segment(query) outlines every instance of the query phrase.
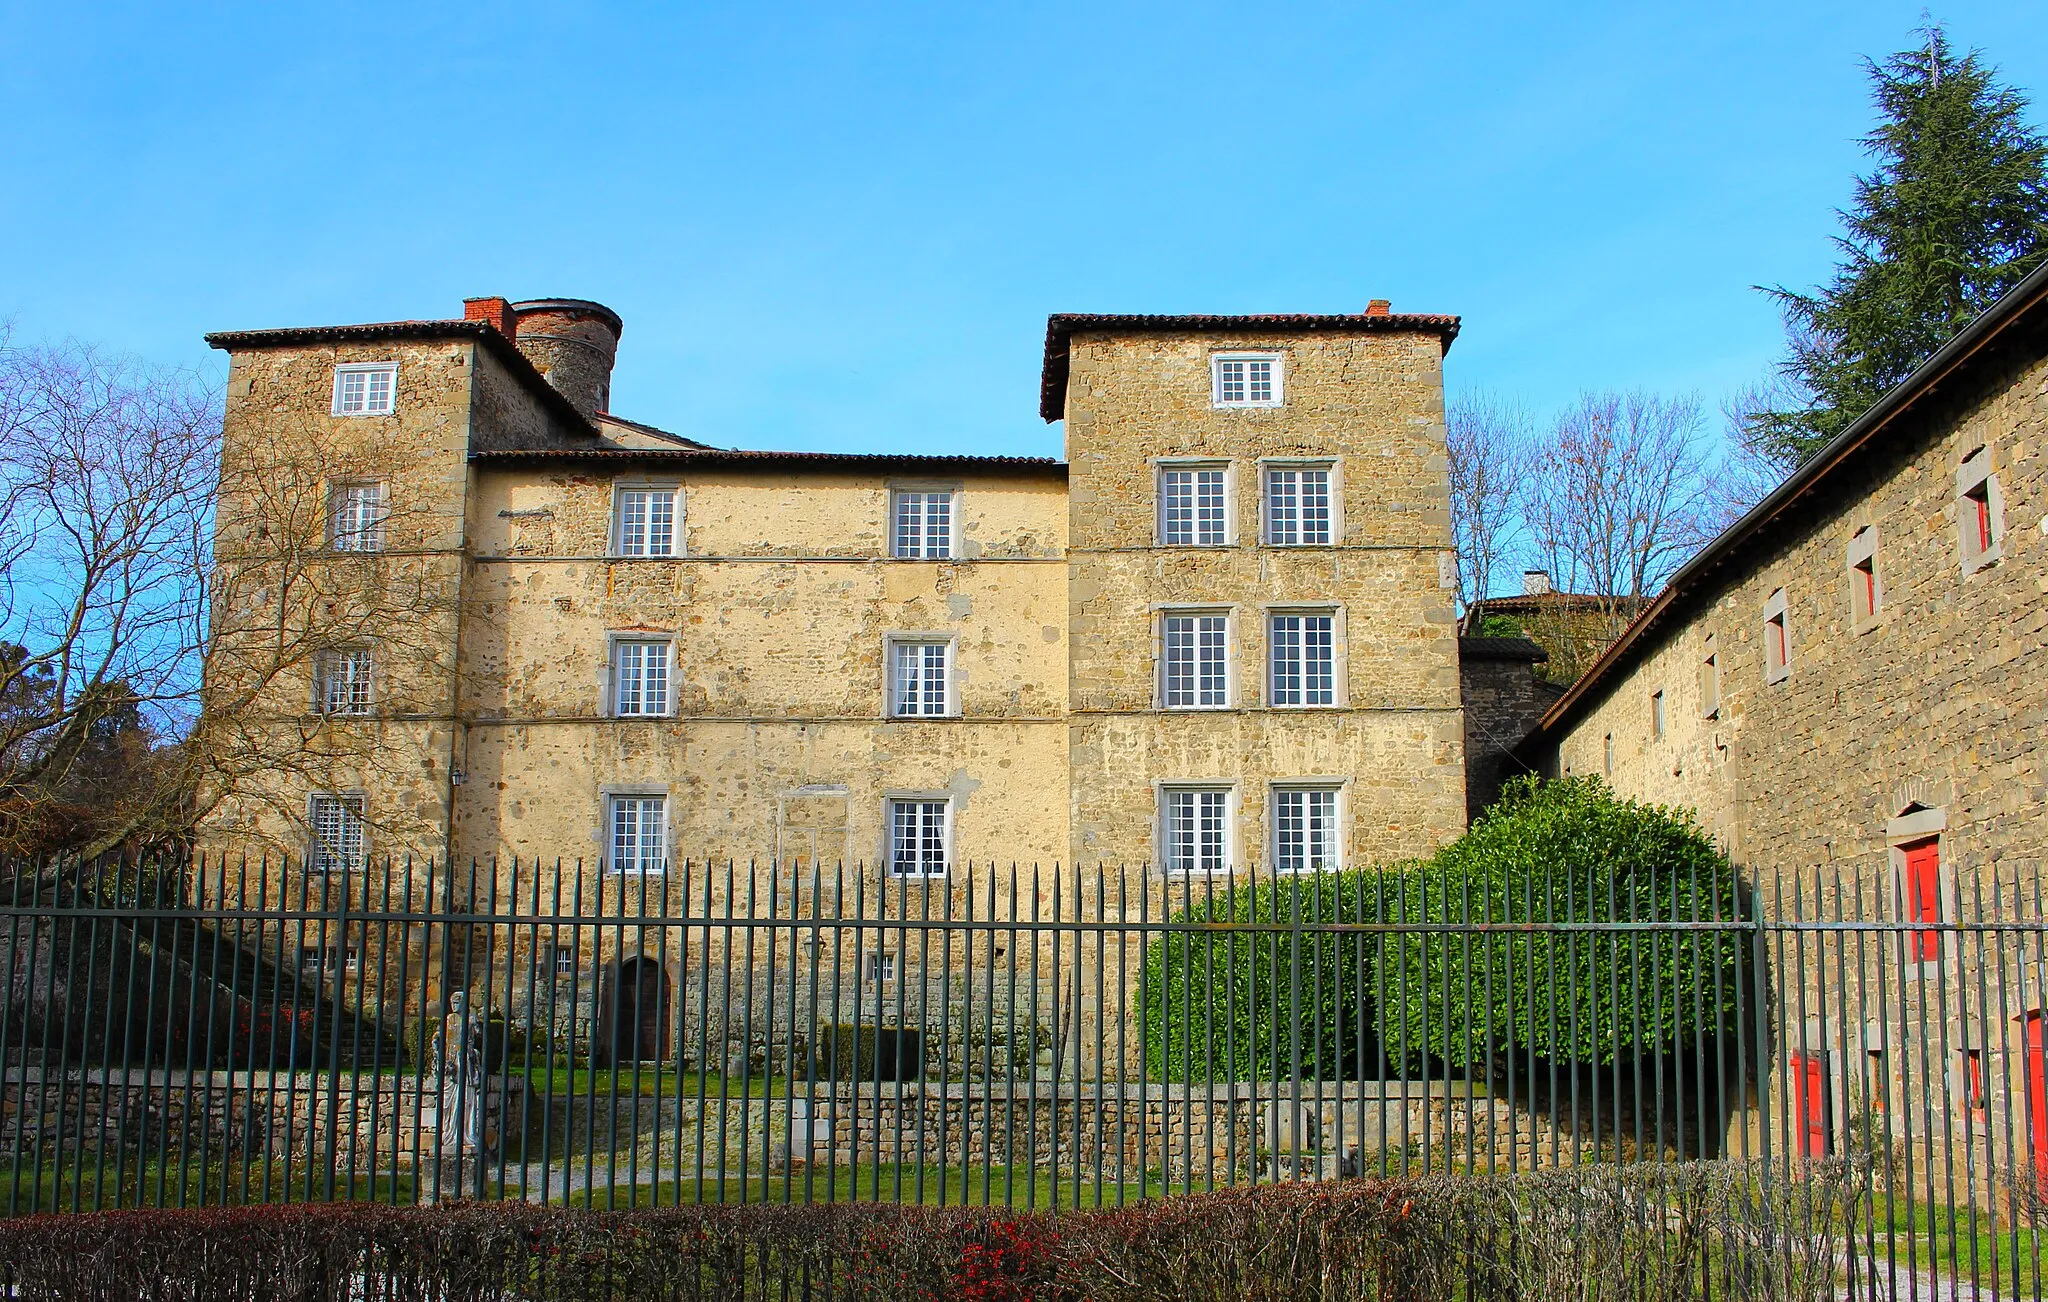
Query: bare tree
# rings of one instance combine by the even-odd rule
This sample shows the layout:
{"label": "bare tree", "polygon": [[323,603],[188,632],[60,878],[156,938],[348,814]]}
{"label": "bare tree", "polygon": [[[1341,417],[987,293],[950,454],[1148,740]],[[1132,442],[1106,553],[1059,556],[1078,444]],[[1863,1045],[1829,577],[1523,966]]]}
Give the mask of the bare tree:
{"label": "bare tree", "polygon": [[1633,391],[1583,395],[1561,414],[1534,454],[1541,473],[1531,475],[1524,510],[1532,546],[1560,590],[1591,599],[1568,612],[1560,602],[1558,618],[1573,623],[1551,648],[1553,657],[1577,662],[1552,665],[1554,672],[1574,677],[1617,635],[1678,567],[1719,530],[1727,514],[1717,488],[1718,452],[1703,436],[1701,403],[1692,395],[1669,398]]}
{"label": "bare tree", "polygon": [[1446,415],[1451,518],[1458,561],[1459,597],[1469,624],[1477,618],[1477,601],[1491,594],[1493,581],[1520,534],[1520,498],[1529,463],[1534,424],[1526,409],[1516,402],[1484,393],[1465,395],[1448,407]]}
{"label": "bare tree", "polygon": [[[20,347],[0,333],[0,673],[0,848],[20,852],[59,846],[91,852],[178,821],[186,792],[158,752],[187,728],[195,714],[205,616],[205,578],[218,452],[219,409],[216,392],[195,375],[111,358],[87,346]],[[116,775],[106,766],[121,753],[134,762]]]}

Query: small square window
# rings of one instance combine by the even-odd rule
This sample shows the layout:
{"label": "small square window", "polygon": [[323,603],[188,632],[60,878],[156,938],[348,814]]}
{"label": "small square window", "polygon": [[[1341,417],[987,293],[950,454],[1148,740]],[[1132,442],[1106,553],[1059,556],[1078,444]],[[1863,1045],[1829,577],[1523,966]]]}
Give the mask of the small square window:
{"label": "small square window", "polygon": [[315,794],[309,802],[309,820],[311,833],[308,866],[314,872],[350,871],[362,867],[364,862],[364,801],[360,795]]}
{"label": "small square window", "polygon": [[615,510],[613,554],[622,557],[664,557],[676,555],[678,489],[671,487],[621,487],[615,491]]}
{"label": "small square window", "polygon": [[1204,873],[1227,872],[1230,868],[1230,790],[1226,787],[1166,787],[1161,794],[1161,836],[1165,870],[1176,873]]}
{"label": "small square window", "polygon": [[1275,707],[1314,707],[1335,705],[1334,642],[1334,613],[1326,611],[1275,613],[1268,618],[1269,666],[1268,703]]}
{"label": "small square window", "polygon": [[1333,542],[1331,472],[1330,466],[1271,465],[1265,469],[1265,519],[1266,541],[1271,546],[1327,546]]}
{"label": "small square window", "polygon": [[1199,466],[1173,465],[1161,467],[1159,479],[1159,537],[1163,546],[1222,546],[1228,543],[1228,468],[1222,465]]}
{"label": "small square window", "polygon": [[950,859],[950,799],[906,798],[889,800],[888,806],[890,870],[897,877],[945,877]]}
{"label": "small square window", "polygon": [[1161,667],[1159,695],[1161,707],[1170,709],[1223,708],[1229,705],[1228,618],[1227,613],[1169,612],[1161,616]]}
{"label": "small square window", "polygon": [[328,540],[333,550],[348,552],[374,552],[382,550],[384,529],[387,513],[382,483],[350,483],[337,485],[330,491]]}
{"label": "small square window", "polygon": [[317,712],[330,715],[359,715],[369,713],[372,702],[372,669],[371,652],[364,648],[348,648],[321,652],[316,661],[315,708]]}
{"label": "small square window", "polygon": [[891,952],[871,952],[865,956],[864,977],[867,984],[877,985],[895,982],[897,973],[897,956]]}
{"label": "small square window", "polygon": [[575,974],[578,968],[578,960],[577,947],[571,943],[556,943],[549,947],[552,951],[549,965],[556,976],[566,976]]}
{"label": "small square window", "polygon": [[666,639],[617,639],[612,644],[613,713],[617,717],[660,717],[669,714],[670,642]]}
{"label": "small square window", "polygon": [[1338,815],[1339,791],[1336,787],[1282,787],[1274,789],[1271,816],[1274,836],[1273,863],[1277,872],[1289,873],[1338,871],[1341,867]]}
{"label": "small square window", "polygon": [[1652,737],[1660,740],[1664,738],[1666,729],[1665,708],[1665,694],[1661,688],[1652,693],[1650,700]]}
{"label": "small square window", "polygon": [[1282,400],[1282,360],[1279,354],[1220,354],[1212,357],[1212,405],[1219,408],[1271,407],[1280,405]]}
{"label": "small square window", "polygon": [[889,694],[889,712],[894,717],[944,717],[954,714],[951,687],[951,641],[935,640],[893,640],[890,645],[891,684]]}
{"label": "small square window", "polygon": [[1787,597],[1783,588],[1774,591],[1765,606],[1762,629],[1765,673],[1766,682],[1774,684],[1788,679],[1790,668],[1790,650]]}
{"label": "small square window", "polygon": [[1992,468],[1991,449],[1984,447],[1975,450],[1965,459],[1957,473],[1957,517],[1963,568],[1966,574],[1991,565],[2001,559],[2004,528],[2002,491]]}
{"label": "small square window", "polygon": [[617,796],[610,799],[610,869],[620,873],[661,873],[667,870],[666,801],[664,796]]}
{"label": "small square window", "polygon": [[331,414],[339,416],[365,416],[388,415],[394,410],[397,363],[346,364],[335,367]]}
{"label": "small square window", "polygon": [[892,491],[892,556],[901,559],[944,560],[954,556],[955,494],[949,489],[898,489]]}

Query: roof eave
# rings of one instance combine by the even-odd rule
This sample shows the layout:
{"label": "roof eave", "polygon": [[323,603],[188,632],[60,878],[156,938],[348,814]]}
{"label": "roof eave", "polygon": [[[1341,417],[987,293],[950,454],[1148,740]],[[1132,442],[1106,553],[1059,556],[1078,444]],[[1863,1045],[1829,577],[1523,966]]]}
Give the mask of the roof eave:
{"label": "roof eave", "polygon": [[340,326],[301,327],[211,332],[202,337],[211,347],[227,352],[385,339],[464,339],[479,343],[572,432],[596,439],[599,428],[545,379],[521,350],[488,322],[449,319],[408,321]]}
{"label": "roof eave", "polygon": [[1072,334],[1091,331],[1135,333],[1229,333],[1406,332],[1435,334],[1445,354],[1460,331],[1460,317],[1435,314],[1333,314],[1171,315],[1062,313],[1049,315],[1041,382],[1041,417],[1048,423],[1063,419],[1069,364],[1068,342]]}
{"label": "roof eave", "polygon": [[1658,595],[1549,709],[1516,751],[1525,759],[1577,716],[1583,703],[1676,603],[1689,594],[1692,584],[1724,561],[1917,401],[1926,396],[1987,345],[2048,298],[2048,263],[2043,264],[1967,325],[1764,498],[1679,569]]}

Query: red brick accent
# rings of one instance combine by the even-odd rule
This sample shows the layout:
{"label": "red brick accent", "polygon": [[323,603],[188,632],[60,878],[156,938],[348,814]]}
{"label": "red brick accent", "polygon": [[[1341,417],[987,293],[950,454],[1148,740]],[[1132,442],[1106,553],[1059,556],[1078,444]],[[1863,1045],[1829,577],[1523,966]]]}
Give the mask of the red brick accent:
{"label": "red brick accent", "polygon": [[1391,311],[1391,304],[1389,300],[1381,299],[1376,299],[1369,301],[1364,314],[1370,316],[1389,316]]}
{"label": "red brick accent", "polygon": [[510,302],[502,297],[477,297],[464,299],[465,315],[464,319],[484,321],[490,324],[509,340],[516,336],[516,315],[512,310]]}

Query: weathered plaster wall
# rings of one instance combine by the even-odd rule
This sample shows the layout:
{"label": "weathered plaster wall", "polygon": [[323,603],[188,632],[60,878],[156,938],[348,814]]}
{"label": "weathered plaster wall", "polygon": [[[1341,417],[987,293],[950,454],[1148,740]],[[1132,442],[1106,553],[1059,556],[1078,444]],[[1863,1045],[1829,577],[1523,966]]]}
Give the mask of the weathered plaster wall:
{"label": "weathered plaster wall", "polygon": [[[890,485],[887,475],[654,468],[629,480],[682,487],[685,558],[605,560],[614,482],[596,472],[489,471],[479,476],[475,635],[467,647],[470,731],[458,839],[462,854],[597,855],[605,792],[628,786],[667,792],[676,854],[743,858],[800,853],[873,862],[882,852],[884,800],[892,793],[947,792],[955,799],[955,855],[964,860],[1058,858],[1064,849],[1066,788],[1064,498],[1058,478],[958,480],[965,554],[961,562],[892,561],[883,557]],[[954,638],[959,718],[900,722],[885,718],[885,644],[892,632]],[[672,634],[676,718],[650,722],[604,718],[609,635],[623,630]]]}
{"label": "weathered plaster wall", "polygon": [[[1083,334],[1073,337],[1066,416],[1070,482],[1073,854],[1077,862],[1154,859],[1159,781],[1208,780],[1234,783],[1239,806],[1236,862],[1264,862],[1269,832],[1264,808],[1270,783],[1292,779],[1345,780],[1347,856],[1351,862],[1375,862],[1424,853],[1459,832],[1465,812],[1454,626],[1442,565],[1450,544],[1442,416],[1440,341],[1431,335],[1362,335]],[[1227,710],[1167,712],[1155,706],[1157,608],[1180,603],[1231,608],[1233,699]],[[1278,710],[1265,707],[1265,607],[1290,604],[1329,605],[1341,611],[1340,702],[1330,710]],[[1281,549],[1261,545],[1261,458],[1331,457],[1335,460],[1342,529],[1333,546]],[[1157,461],[1175,456],[1229,461],[1234,537],[1223,547],[1156,546]],[[1284,354],[1283,407],[1221,410],[1211,407],[1210,356],[1240,349]]]}

